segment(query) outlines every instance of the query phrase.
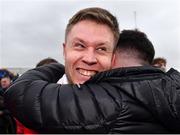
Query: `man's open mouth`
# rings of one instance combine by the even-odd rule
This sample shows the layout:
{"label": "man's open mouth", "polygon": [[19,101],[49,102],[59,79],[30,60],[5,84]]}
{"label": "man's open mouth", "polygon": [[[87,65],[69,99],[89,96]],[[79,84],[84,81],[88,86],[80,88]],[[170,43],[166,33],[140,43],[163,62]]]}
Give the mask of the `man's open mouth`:
{"label": "man's open mouth", "polygon": [[98,72],[93,70],[88,70],[77,68],[77,71],[82,75],[90,77],[96,74]]}

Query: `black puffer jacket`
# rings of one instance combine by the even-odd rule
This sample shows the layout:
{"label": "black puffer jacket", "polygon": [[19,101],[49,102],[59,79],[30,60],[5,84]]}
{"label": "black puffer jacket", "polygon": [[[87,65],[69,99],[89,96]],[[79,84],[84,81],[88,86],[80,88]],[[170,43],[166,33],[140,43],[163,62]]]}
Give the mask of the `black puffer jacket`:
{"label": "black puffer jacket", "polygon": [[[41,133],[180,133],[180,120],[179,116],[180,104],[177,93],[179,88],[178,83],[174,83],[173,77],[172,73],[166,74],[159,70],[151,67],[141,67],[121,68],[96,74],[95,76],[84,84],[79,86],[77,85],[62,85],[56,84],[57,80],[64,74],[64,67],[59,64],[51,64],[28,71],[20,77],[14,83],[5,94],[6,101],[8,108],[21,123],[28,127],[37,130]],[[176,80],[178,80],[178,76],[176,76]]]}

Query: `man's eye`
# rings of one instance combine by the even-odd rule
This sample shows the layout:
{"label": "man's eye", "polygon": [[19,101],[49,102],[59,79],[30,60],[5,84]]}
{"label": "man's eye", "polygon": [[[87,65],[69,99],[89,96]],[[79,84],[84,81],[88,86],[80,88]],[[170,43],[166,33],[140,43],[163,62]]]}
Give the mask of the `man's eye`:
{"label": "man's eye", "polygon": [[98,51],[102,51],[103,53],[103,51],[106,52],[107,50],[107,48],[103,47],[99,48],[97,48]]}
{"label": "man's eye", "polygon": [[80,48],[78,49],[84,48],[86,47],[82,44],[78,44],[80,43],[76,44],[75,43],[75,48]]}

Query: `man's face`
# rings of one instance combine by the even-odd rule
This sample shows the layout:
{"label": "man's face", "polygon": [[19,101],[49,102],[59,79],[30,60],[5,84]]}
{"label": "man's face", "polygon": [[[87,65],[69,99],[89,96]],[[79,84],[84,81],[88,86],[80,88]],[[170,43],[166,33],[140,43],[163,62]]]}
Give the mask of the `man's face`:
{"label": "man's face", "polygon": [[113,55],[114,43],[114,38],[113,34],[111,30],[108,26],[100,24],[98,24],[95,22],[85,20],[87,21],[81,21],[74,25],[70,31],[67,36],[66,42],[64,45],[65,68],[66,73],[69,83],[76,83],[81,84],[88,80],[89,78],[98,72],[110,69]]}
{"label": "man's face", "polygon": [[4,89],[8,88],[10,86],[11,82],[10,78],[8,77],[4,77],[6,78],[2,78],[0,82],[1,82],[1,87]]}

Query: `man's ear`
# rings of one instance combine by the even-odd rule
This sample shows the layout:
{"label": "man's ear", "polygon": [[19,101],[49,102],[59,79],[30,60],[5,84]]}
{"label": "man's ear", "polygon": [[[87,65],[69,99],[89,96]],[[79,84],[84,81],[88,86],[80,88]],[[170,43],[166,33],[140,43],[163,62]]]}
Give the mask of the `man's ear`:
{"label": "man's ear", "polygon": [[63,56],[65,56],[66,50],[65,49],[66,45],[67,44],[63,43]]}

